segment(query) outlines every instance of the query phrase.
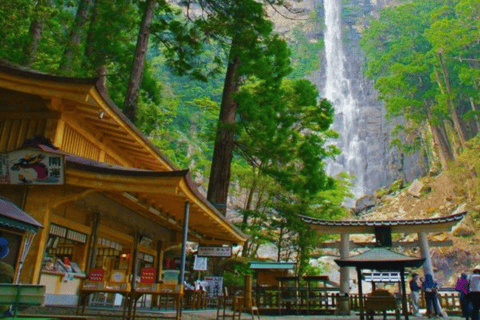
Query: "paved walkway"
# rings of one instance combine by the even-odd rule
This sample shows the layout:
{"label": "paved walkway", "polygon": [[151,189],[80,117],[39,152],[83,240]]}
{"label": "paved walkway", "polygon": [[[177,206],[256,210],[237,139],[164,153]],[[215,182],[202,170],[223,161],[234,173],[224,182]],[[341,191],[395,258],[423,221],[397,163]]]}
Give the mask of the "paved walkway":
{"label": "paved walkway", "polygon": [[[261,315],[261,320],[333,320],[337,319],[342,320],[359,320],[359,314],[351,312],[353,313],[349,316],[325,315],[283,315],[269,316]],[[206,310],[184,310],[182,314],[182,320],[216,320],[216,309],[208,309]],[[75,315],[75,308],[57,307],[45,307],[43,308],[37,308],[29,310],[24,310],[23,313],[39,315],[41,314],[56,315]],[[121,315],[118,311],[112,312],[114,310],[103,308],[87,308],[86,315],[90,316],[95,319],[104,320],[121,319]],[[160,320],[167,319],[174,319],[176,313],[172,312],[143,310],[139,309],[137,313],[136,320],[149,320],[156,319]],[[415,317],[409,316],[409,320],[425,320],[429,318],[424,316],[420,317]],[[253,319],[249,313],[242,313],[242,319],[246,320]],[[459,320],[463,318],[456,316],[450,316],[446,318],[437,318],[442,320],[445,319]],[[382,315],[376,315],[375,320],[383,319]],[[389,315],[386,319],[391,320],[395,319],[395,316]]]}

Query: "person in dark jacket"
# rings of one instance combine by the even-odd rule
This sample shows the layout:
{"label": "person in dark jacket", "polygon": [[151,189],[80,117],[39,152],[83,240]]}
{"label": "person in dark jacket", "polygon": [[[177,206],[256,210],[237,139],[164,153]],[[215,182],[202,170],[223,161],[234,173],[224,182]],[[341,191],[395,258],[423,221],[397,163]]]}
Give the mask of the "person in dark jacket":
{"label": "person in dark jacket", "polygon": [[425,276],[425,280],[423,284],[423,289],[425,293],[425,298],[427,310],[427,314],[429,318],[434,317],[441,317],[442,315],[438,307],[436,295],[437,289],[437,284],[433,279],[432,275],[430,274],[426,274]]}
{"label": "person in dark jacket", "polygon": [[420,287],[417,282],[418,280],[418,276],[417,272],[412,274],[412,279],[410,280],[409,285],[411,292],[411,311],[413,316],[420,316],[419,307],[419,303],[420,293],[421,287]]}
{"label": "person in dark jacket", "polygon": [[469,282],[468,282],[466,273],[462,273],[460,277],[458,279],[456,284],[455,289],[460,295],[460,303],[463,317],[467,320],[471,318],[470,306],[470,302],[468,298],[468,286]]}

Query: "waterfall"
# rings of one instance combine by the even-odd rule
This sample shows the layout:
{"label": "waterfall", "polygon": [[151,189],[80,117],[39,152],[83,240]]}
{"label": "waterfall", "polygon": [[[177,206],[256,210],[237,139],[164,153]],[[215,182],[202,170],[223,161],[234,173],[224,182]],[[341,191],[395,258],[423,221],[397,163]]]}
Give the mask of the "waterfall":
{"label": "waterfall", "polygon": [[342,38],[342,32],[343,28],[341,16],[342,8],[342,0],[324,0],[325,20],[326,29],[324,35],[326,66],[326,81],[323,89],[325,97],[333,104],[335,111],[335,120],[332,128],[338,132],[340,136],[334,143],[343,153],[334,161],[330,162],[327,166],[327,171],[329,175],[335,175],[343,171],[347,172],[355,176],[354,185],[352,191],[356,197],[362,196],[365,192],[365,173],[366,171],[365,154],[368,147],[365,140],[360,138],[360,111],[359,104],[353,95],[351,80],[348,78],[346,70],[346,58],[343,47]]}

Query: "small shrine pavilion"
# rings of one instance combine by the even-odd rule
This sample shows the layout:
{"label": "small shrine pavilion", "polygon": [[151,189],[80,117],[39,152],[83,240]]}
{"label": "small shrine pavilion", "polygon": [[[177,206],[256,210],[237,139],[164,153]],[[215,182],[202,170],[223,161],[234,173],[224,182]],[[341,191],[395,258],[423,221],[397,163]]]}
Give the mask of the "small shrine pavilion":
{"label": "small shrine pavilion", "polygon": [[[412,234],[416,233],[418,237],[417,241],[410,243],[403,243],[406,246],[416,246],[420,248],[421,256],[420,258],[424,260],[423,267],[425,273],[433,274],[433,268],[430,256],[429,242],[427,236],[430,233],[437,233],[451,231],[454,225],[461,221],[468,212],[463,208],[459,208],[453,214],[442,217],[419,219],[376,220],[327,220],[317,219],[305,216],[301,216],[302,220],[320,233],[325,234],[340,234],[341,238],[337,246],[340,252],[340,261],[347,261],[350,257],[350,248],[356,244],[350,242],[350,234],[375,234],[376,241],[372,246],[389,248],[396,245],[402,247],[402,242],[392,242],[392,233]],[[343,295],[349,295],[349,279],[350,275],[349,270],[350,265],[344,264],[340,266],[340,293]],[[340,307],[340,312],[349,313],[348,304],[344,304]]]}

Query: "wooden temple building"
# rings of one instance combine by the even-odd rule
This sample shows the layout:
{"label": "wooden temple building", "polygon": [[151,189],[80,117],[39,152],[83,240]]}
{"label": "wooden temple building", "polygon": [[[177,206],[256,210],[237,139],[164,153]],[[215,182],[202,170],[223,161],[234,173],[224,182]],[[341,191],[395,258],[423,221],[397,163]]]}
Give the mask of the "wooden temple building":
{"label": "wooden temple building", "polygon": [[[198,191],[187,170],[178,170],[123,114],[111,101],[101,78],[82,79],[55,76],[23,69],[0,60],[0,195],[33,217],[41,225],[20,271],[16,264],[20,283],[42,284],[46,286],[48,295],[59,304],[75,304],[82,288],[88,283],[91,290],[131,291],[141,282],[151,291],[167,289],[155,284],[162,282],[162,270],[166,268],[164,252],[169,247],[188,240],[204,245],[217,246],[242,244],[247,237],[227,221]],[[0,224],[0,232],[6,234],[14,231]],[[181,282],[174,290],[183,291]]]}

